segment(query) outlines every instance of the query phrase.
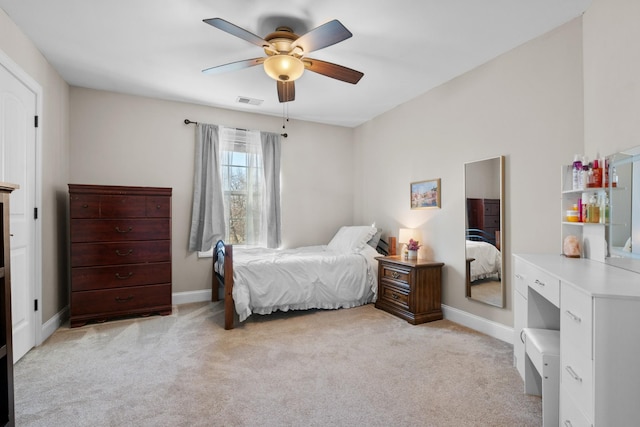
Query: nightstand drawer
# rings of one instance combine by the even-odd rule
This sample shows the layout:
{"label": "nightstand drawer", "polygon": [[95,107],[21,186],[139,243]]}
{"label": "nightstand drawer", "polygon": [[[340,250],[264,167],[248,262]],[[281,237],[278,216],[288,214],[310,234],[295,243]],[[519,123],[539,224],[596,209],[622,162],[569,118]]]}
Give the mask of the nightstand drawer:
{"label": "nightstand drawer", "polygon": [[387,279],[394,281],[397,285],[404,286],[408,286],[410,278],[410,271],[399,267],[395,265],[382,264],[380,267],[382,268],[381,277]]}
{"label": "nightstand drawer", "polygon": [[405,289],[395,286],[384,280],[380,284],[380,293],[379,298],[385,301],[401,307],[405,309],[409,309],[409,305],[408,300],[409,296],[409,292]]}

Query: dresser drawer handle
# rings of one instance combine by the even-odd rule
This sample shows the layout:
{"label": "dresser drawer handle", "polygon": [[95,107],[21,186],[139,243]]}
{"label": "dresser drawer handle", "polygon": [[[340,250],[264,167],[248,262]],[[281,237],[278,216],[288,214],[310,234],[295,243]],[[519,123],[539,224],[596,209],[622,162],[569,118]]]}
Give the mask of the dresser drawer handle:
{"label": "dresser drawer handle", "polygon": [[398,279],[400,276],[400,274],[396,272],[392,272],[391,276],[395,279]]}
{"label": "dresser drawer handle", "polygon": [[129,296],[125,298],[117,297],[115,297],[115,301],[120,303],[123,302],[127,302],[132,300],[133,298],[133,296]]}
{"label": "dresser drawer handle", "polygon": [[132,227],[127,227],[129,228],[125,230],[121,230],[117,225],[114,230],[118,232],[119,233],[127,233],[132,231]]}
{"label": "dresser drawer handle", "polygon": [[524,276],[521,275],[517,273],[516,272],[515,277],[520,280],[524,280]]}
{"label": "dresser drawer handle", "polygon": [[568,310],[567,309],[565,313],[573,320],[578,323],[581,323],[581,318],[578,316],[574,314]]}
{"label": "dresser drawer handle", "polygon": [[567,365],[565,368],[566,371],[570,374],[573,379],[579,382],[582,382],[582,378],[579,376],[577,374],[571,367]]}
{"label": "dresser drawer handle", "polygon": [[565,427],[573,427],[573,425],[570,420],[565,420],[563,424],[564,424]]}
{"label": "dresser drawer handle", "polygon": [[122,276],[118,273],[115,274],[115,277],[120,280],[124,280],[129,278],[133,276],[133,272],[129,272],[128,275]]}
{"label": "dresser drawer handle", "polygon": [[535,282],[535,284],[539,285],[543,287],[546,286],[545,283],[540,281],[541,280],[536,279]]}
{"label": "dresser drawer handle", "polygon": [[159,209],[157,210],[161,209],[161,205],[159,203],[157,206],[156,204],[156,209]]}
{"label": "dresser drawer handle", "polygon": [[120,250],[116,249],[115,252],[118,256],[127,256],[133,253],[133,249],[130,249],[125,253],[120,252]]}
{"label": "dresser drawer handle", "polygon": [[82,208],[86,208],[84,209],[88,208],[88,204],[84,204],[83,203]]}
{"label": "dresser drawer handle", "polygon": [[394,293],[393,292],[392,297],[394,300],[398,300],[399,298],[400,297],[396,294]]}

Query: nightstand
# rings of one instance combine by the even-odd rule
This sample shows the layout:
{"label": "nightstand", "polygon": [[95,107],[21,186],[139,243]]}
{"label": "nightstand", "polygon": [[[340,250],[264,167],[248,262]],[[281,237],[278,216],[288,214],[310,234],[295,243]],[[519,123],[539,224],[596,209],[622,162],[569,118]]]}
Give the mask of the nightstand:
{"label": "nightstand", "polygon": [[401,256],[389,256],[385,257],[378,257],[378,294],[375,307],[386,311],[406,320],[413,325],[443,319],[441,307],[441,275],[443,263],[424,260],[411,260],[405,259]]}

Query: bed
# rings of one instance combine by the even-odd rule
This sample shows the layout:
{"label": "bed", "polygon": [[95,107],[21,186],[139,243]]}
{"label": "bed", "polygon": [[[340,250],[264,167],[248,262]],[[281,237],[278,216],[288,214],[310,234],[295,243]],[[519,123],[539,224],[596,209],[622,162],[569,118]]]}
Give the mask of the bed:
{"label": "bed", "polygon": [[470,282],[488,278],[495,278],[501,281],[502,261],[501,251],[499,249],[499,232],[492,236],[480,229],[467,229],[466,238],[467,275]]}
{"label": "bed", "polygon": [[377,291],[377,263],[375,258],[381,254],[373,247],[379,248],[380,233],[375,227],[363,226],[346,226],[341,228],[327,245],[308,246],[294,249],[272,249],[258,248],[234,250],[233,246],[219,240],[215,246],[213,259],[214,271],[212,285],[212,301],[218,301],[218,286],[223,287],[225,314],[225,329],[233,329],[236,314],[241,323],[253,314],[268,314],[276,311],[349,308],[375,302]]}

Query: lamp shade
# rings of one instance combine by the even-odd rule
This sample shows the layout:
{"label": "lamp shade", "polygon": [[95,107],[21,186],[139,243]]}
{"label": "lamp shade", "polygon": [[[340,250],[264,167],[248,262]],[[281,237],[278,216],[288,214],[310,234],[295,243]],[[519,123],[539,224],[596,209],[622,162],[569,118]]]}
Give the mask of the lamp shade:
{"label": "lamp shade", "polygon": [[267,58],[263,65],[266,73],[273,79],[285,82],[296,80],[304,73],[304,63],[298,58],[284,54],[277,54]]}
{"label": "lamp shade", "polygon": [[408,242],[412,239],[416,241],[420,241],[421,239],[421,233],[419,229],[400,228],[399,233],[399,242],[405,244],[410,243]]}

